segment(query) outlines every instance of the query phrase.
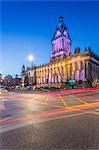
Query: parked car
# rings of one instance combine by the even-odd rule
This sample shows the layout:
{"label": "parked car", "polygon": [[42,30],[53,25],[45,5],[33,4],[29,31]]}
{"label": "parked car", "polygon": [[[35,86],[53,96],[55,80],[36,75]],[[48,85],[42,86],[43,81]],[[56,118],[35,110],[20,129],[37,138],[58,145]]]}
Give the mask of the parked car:
{"label": "parked car", "polygon": [[20,89],[20,85],[18,85],[14,88],[17,90]]}
{"label": "parked car", "polygon": [[9,92],[8,91],[8,90],[4,88],[0,88],[0,94],[5,93]]}
{"label": "parked car", "polygon": [[28,87],[24,87],[29,90],[29,89],[33,89],[33,86],[26,86]]}

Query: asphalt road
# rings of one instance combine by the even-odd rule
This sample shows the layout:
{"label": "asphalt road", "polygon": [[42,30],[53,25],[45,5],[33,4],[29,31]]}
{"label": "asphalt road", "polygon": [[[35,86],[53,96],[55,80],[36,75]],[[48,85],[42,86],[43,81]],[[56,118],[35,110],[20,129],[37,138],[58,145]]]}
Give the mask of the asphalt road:
{"label": "asphalt road", "polygon": [[32,93],[34,94],[26,93],[28,94],[22,93],[9,93],[4,95],[0,95],[0,149],[3,150],[55,150],[78,150],[82,149],[91,150],[99,150],[99,90],[93,90],[95,91],[90,91],[71,94],[58,93],[54,94],[50,92],[51,93]]}

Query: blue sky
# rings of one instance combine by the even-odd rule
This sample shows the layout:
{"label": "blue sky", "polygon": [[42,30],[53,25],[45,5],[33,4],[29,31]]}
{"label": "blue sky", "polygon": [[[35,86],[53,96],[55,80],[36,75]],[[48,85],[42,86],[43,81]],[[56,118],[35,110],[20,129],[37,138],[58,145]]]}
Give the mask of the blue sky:
{"label": "blue sky", "polygon": [[72,42],[72,51],[73,53],[75,47],[80,47],[82,52],[86,46],[90,46],[99,56],[99,2],[91,2],[93,1],[88,2],[82,1],[84,2],[65,2],[67,1],[61,2],[44,2],[22,1],[2,1],[1,6],[1,14],[0,21],[1,19],[0,40],[0,71],[1,71],[5,74],[20,74],[21,70],[21,67],[24,63],[26,66],[30,66],[30,62],[28,62],[27,57],[29,53],[33,54],[35,58],[35,64],[39,65],[45,63],[49,61],[52,50],[51,44],[51,40],[60,16],[62,15],[64,19],[64,21],[68,28]]}

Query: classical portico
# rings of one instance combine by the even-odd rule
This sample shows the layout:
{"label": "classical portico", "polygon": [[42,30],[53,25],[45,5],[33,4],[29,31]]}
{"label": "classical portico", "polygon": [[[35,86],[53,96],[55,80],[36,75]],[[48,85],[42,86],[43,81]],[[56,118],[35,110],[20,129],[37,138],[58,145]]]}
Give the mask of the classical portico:
{"label": "classical portico", "polygon": [[84,58],[80,62],[80,57],[78,61],[77,58],[74,57],[74,56],[70,58],[70,56],[67,58],[70,60],[66,61],[66,58],[65,58],[61,60],[59,60],[55,62],[41,66],[36,68],[36,72],[38,72],[36,77],[40,79],[40,83],[38,79],[37,80],[37,84],[44,84],[48,83],[50,84],[57,83],[61,83],[66,82],[66,80],[71,78],[77,80],[75,81],[84,80],[85,78],[85,65]]}

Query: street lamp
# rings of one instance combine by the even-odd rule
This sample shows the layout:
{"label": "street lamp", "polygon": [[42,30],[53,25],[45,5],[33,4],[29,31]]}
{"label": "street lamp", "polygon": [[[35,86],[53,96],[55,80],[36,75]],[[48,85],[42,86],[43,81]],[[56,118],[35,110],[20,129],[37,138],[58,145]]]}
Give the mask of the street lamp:
{"label": "street lamp", "polygon": [[34,60],[34,56],[31,54],[28,55],[28,60],[30,61],[32,66],[31,67],[33,66]]}

